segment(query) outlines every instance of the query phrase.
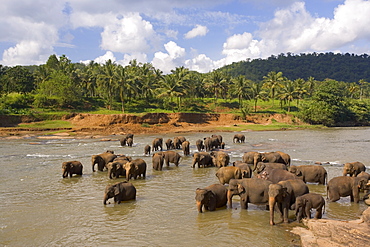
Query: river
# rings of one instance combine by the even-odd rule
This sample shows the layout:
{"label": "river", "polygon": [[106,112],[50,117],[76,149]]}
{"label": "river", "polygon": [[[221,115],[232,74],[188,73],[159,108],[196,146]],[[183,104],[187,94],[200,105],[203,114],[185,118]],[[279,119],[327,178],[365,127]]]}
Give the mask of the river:
{"label": "river", "polygon": [[[143,148],[156,137],[171,138],[180,134],[154,134],[150,135],[134,135],[134,147],[121,147],[117,136],[107,136],[112,141],[105,141],[101,139],[62,139],[54,138],[0,139],[1,172],[0,177],[0,246],[7,246],[300,246],[299,237],[289,232],[293,227],[303,225],[294,221],[294,212],[290,211],[290,224],[282,224],[277,217],[277,225],[269,226],[269,213],[261,206],[250,205],[248,210],[240,209],[238,196],[233,197],[233,208],[221,209],[211,212],[197,213],[195,201],[195,190],[218,182],[215,173],[217,168],[191,168],[192,157],[183,157],[178,168],[171,164],[169,168],[165,167],[163,171],[152,171],[151,157],[143,155]],[[343,162],[362,161],[369,169],[370,155],[369,149],[370,135],[370,127],[358,128],[332,128],[317,130],[272,131],[244,132],[247,143],[241,144],[232,143],[233,132],[213,133],[222,135],[232,162],[240,159],[245,151],[282,151],[291,155],[293,165],[313,164],[317,161],[323,162],[329,179],[341,175]],[[126,179],[109,180],[106,172],[91,172],[91,156],[112,149],[116,153],[144,159],[148,163],[147,178],[132,181],[137,190],[137,199],[117,205],[113,204],[103,205],[104,190],[106,186]],[[323,218],[346,220],[358,219],[367,206],[362,202],[354,204],[346,197],[332,203],[327,203]],[[79,160],[84,165],[83,176],[62,179],[61,165],[62,161]],[[195,141],[212,133],[182,133],[189,141],[192,154],[196,152]],[[326,189],[324,185],[309,184],[310,191],[322,194],[326,199]]]}

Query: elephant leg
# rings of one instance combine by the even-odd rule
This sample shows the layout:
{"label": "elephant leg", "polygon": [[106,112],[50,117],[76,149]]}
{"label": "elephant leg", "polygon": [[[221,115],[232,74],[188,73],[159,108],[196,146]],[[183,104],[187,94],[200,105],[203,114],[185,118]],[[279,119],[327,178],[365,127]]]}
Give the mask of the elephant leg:
{"label": "elephant leg", "polygon": [[310,219],[311,219],[311,213],[310,208],[311,207],[307,206],[305,208],[305,213],[307,218]]}

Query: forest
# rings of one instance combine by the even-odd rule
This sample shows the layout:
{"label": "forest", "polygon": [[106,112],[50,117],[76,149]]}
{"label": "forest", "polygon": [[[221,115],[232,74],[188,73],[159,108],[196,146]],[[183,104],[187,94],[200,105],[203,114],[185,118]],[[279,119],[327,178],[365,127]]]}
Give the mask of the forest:
{"label": "forest", "polygon": [[59,57],[52,54],[44,65],[6,67],[0,64],[0,114],[33,114],[46,111],[89,112],[99,109],[106,109],[108,113],[114,111],[125,113],[160,112],[216,112],[231,111],[244,115],[254,113],[269,112],[290,113],[311,124],[322,124],[328,126],[340,126],[369,125],[370,119],[370,59],[368,55],[332,54],[334,53],[293,55],[289,53],[286,55],[272,56],[267,59],[241,61],[207,73],[199,73],[183,67],[177,67],[167,74],[147,63],[139,63],[134,59],[126,67],[109,60],[102,65],[92,61],[88,64],[72,63],[65,54]]}

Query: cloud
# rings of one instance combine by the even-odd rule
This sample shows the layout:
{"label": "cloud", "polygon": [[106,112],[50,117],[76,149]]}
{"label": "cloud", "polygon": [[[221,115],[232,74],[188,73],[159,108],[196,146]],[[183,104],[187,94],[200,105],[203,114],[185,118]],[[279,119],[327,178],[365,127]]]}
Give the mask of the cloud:
{"label": "cloud", "polygon": [[185,40],[186,39],[190,39],[194,38],[198,36],[205,36],[208,32],[208,28],[205,26],[199,25],[195,25],[197,26],[190,31],[184,35]]}
{"label": "cloud", "polygon": [[161,70],[165,73],[169,73],[171,70],[184,65],[186,52],[185,49],[179,46],[175,43],[175,42],[171,41],[164,45],[165,49],[168,53],[160,52],[156,52],[152,61],[153,66]]}
{"label": "cloud", "polygon": [[156,34],[151,23],[142,19],[142,17],[137,13],[131,13],[121,18],[116,18],[114,23],[110,23],[104,27],[104,30],[101,34],[102,39],[101,48],[105,50],[110,50],[114,52],[128,53],[137,52],[147,52],[150,50],[151,44],[150,45],[152,39],[156,40]]}

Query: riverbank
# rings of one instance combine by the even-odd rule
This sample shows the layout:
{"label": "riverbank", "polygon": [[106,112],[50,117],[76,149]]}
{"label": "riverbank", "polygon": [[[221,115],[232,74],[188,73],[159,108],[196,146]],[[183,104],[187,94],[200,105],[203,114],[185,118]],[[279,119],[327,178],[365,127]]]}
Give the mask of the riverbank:
{"label": "riverbank", "polygon": [[71,123],[72,127],[64,128],[45,128],[35,127],[35,119],[27,117],[2,117],[2,128],[0,128],[0,136],[13,138],[25,136],[56,135],[62,137],[82,137],[97,136],[122,135],[127,133],[140,134],[169,133],[204,132],[240,131],[263,130],[280,130],[306,128],[308,125],[291,115],[285,114],[261,114],[249,115],[244,120],[241,116],[234,114],[212,114],[190,113],[148,113],[143,115],[123,114],[114,114],[110,115],[96,114],[72,114],[66,115],[61,119]]}

